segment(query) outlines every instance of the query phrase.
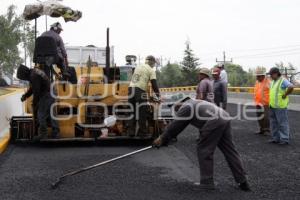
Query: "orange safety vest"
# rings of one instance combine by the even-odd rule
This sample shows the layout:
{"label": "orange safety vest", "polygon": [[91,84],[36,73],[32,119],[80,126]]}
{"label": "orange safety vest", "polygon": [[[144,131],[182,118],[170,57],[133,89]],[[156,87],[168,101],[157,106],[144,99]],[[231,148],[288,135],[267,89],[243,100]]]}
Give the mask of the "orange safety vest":
{"label": "orange safety vest", "polygon": [[256,83],[254,89],[254,100],[256,105],[262,105],[266,106],[269,105],[269,101],[270,85],[270,80],[267,78],[265,78],[262,82],[256,81]]}

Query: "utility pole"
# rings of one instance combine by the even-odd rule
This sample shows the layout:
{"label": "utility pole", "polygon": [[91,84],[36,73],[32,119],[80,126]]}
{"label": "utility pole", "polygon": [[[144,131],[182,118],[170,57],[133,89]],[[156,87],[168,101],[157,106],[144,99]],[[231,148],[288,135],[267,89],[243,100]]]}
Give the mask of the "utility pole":
{"label": "utility pole", "polygon": [[47,15],[45,15],[45,23],[46,29],[45,29],[47,32],[48,28],[48,22]]}
{"label": "utility pole", "polygon": [[[25,36],[24,43],[24,58],[25,66],[27,66],[27,52],[26,37],[26,33],[27,35],[26,29],[26,25],[24,22],[23,29],[25,34],[23,35],[25,35],[24,38]],[[31,66],[30,67],[31,69]]]}
{"label": "utility pole", "polygon": [[226,54],[224,50],[223,53],[223,59],[224,60],[220,61],[216,58],[216,62],[219,63],[223,63],[221,64],[225,66],[226,63],[232,63],[233,61],[232,57],[230,61],[227,61],[226,58]]}
{"label": "utility pole", "polygon": [[141,58],[139,54],[138,59],[138,64],[140,67],[141,63]]}

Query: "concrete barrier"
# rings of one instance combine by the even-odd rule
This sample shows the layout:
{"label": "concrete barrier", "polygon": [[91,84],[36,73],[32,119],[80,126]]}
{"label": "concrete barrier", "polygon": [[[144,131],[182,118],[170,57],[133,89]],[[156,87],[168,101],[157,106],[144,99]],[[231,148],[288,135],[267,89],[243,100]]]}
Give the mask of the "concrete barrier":
{"label": "concrete barrier", "polygon": [[22,93],[23,89],[14,89],[14,92],[4,95],[0,96],[0,154],[5,150],[8,144],[10,136],[9,131],[9,120],[12,116],[17,115],[21,115],[23,111],[23,106],[21,101],[20,100]]}
{"label": "concrete barrier", "polygon": [[[229,92],[228,95],[228,101],[229,103],[240,104],[253,104],[253,94],[247,93],[243,93]],[[300,111],[300,95],[290,95],[289,98],[289,104],[288,108],[289,110]]]}
{"label": "concrete barrier", "polygon": [[[254,94],[243,92],[228,92],[228,103],[239,104],[253,104],[254,106],[253,95]],[[289,105],[289,110],[300,111],[300,95],[291,95],[289,96],[290,100]],[[169,92],[164,92],[162,93],[168,97],[174,96],[174,94],[182,94],[181,97],[180,98],[184,97],[182,95],[189,96],[192,98],[195,98],[196,94],[196,92],[194,91],[178,91],[174,92],[168,91]],[[175,99],[173,100],[178,100],[176,99]]]}

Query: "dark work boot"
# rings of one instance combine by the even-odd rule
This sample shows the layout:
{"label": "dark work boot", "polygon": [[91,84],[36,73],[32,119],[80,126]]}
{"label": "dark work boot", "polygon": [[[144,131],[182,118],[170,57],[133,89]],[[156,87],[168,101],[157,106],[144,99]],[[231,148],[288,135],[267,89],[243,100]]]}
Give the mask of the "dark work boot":
{"label": "dark work boot", "polygon": [[54,139],[60,139],[60,135],[57,133],[52,133],[51,138]]}
{"label": "dark work boot", "polygon": [[262,135],[264,132],[260,130],[261,131],[257,131],[253,134],[258,135]]}
{"label": "dark work boot", "polygon": [[248,182],[249,181],[244,181],[246,182],[240,183],[238,184],[239,188],[243,191],[247,191],[247,192],[251,191],[250,186]]}
{"label": "dark work boot", "polygon": [[278,144],[279,142],[279,141],[272,139],[271,139],[267,141],[269,142],[268,143],[274,144]]}
{"label": "dark work boot", "polygon": [[204,179],[206,180],[201,180],[200,183],[194,183],[194,185],[198,185],[198,188],[201,190],[215,190],[215,186],[214,181],[213,179]]}
{"label": "dark work boot", "polygon": [[195,182],[194,185],[197,186],[198,189],[203,190],[215,190],[215,187],[214,183],[205,183]]}
{"label": "dark work boot", "polygon": [[38,135],[33,137],[33,141],[36,142],[41,141],[39,140],[43,139],[47,137],[47,132],[44,132]]}
{"label": "dark work boot", "polygon": [[138,136],[142,138],[146,137],[150,134],[146,131],[149,130],[145,127],[142,127],[140,128],[139,126],[138,132]]}

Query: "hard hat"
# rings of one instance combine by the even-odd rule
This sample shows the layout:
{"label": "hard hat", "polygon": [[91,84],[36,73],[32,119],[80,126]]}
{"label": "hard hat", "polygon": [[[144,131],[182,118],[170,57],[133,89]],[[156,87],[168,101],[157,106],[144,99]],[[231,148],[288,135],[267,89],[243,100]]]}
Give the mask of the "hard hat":
{"label": "hard hat", "polygon": [[216,67],[221,68],[223,69],[225,67],[223,63],[222,65],[219,65]]}
{"label": "hard hat", "polygon": [[262,76],[266,75],[266,71],[264,67],[257,67],[255,72],[256,76]]}
{"label": "hard hat", "polygon": [[61,24],[58,22],[55,23],[50,26],[50,27],[54,29],[55,30],[61,30],[62,31],[63,30]]}
{"label": "hard hat", "polygon": [[273,74],[278,73],[276,74],[281,75],[281,73],[279,69],[280,68],[274,67],[272,68],[271,68],[268,74],[272,75]]}
{"label": "hard hat", "polygon": [[29,79],[30,75],[30,69],[26,66],[21,64],[18,68],[17,71],[17,78],[21,80],[28,81],[29,81],[30,77]]}
{"label": "hard hat", "polygon": [[219,68],[213,68],[212,73],[212,75],[220,75],[221,72]]}
{"label": "hard hat", "polygon": [[207,68],[201,68],[199,72],[199,74],[204,74],[208,76],[210,76],[210,70]]}
{"label": "hard hat", "polygon": [[154,56],[150,55],[146,57],[146,60],[152,61],[156,62],[156,60]]}

